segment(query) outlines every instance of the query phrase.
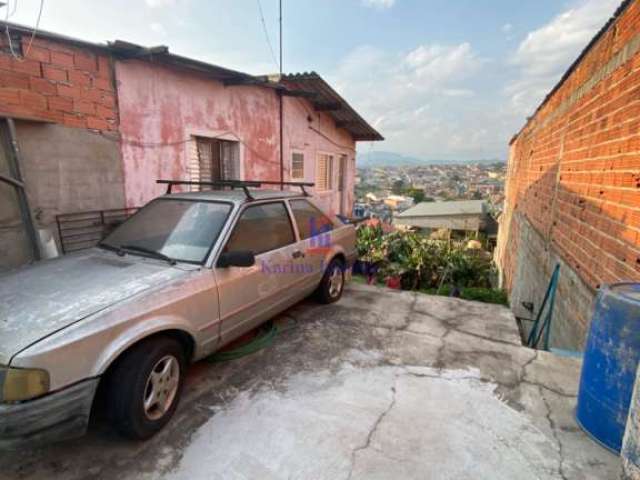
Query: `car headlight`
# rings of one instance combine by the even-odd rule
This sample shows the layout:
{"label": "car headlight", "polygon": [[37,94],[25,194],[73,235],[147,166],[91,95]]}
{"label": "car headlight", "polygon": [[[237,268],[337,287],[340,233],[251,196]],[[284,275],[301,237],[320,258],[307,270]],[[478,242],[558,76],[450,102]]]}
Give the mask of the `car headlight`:
{"label": "car headlight", "polygon": [[43,395],[49,391],[49,374],[45,370],[37,369],[31,369],[13,368],[0,366],[0,402],[13,402],[27,400]]}

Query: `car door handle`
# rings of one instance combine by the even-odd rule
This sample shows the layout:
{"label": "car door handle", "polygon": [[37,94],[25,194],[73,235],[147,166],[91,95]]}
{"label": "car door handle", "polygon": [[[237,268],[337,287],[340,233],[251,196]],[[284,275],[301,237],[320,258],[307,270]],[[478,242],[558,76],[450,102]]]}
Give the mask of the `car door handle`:
{"label": "car door handle", "polygon": [[302,251],[298,250],[297,250],[292,253],[292,258],[296,259],[299,258],[304,258],[305,256],[305,255]]}

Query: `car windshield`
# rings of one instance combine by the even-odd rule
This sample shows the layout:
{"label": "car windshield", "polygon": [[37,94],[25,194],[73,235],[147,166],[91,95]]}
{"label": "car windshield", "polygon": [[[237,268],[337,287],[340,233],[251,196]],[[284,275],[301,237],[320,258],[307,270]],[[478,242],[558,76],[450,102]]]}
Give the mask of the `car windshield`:
{"label": "car windshield", "polygon": [[102,247],[124,251],[128,253],[148,256],[155,253],[157,258],[166,257],[179,261],[194,263],[203,263],[209,251],[216,240],[231,210],[231,205],[227,203],[195,201],[174,199],[158,199],[149,203],[124,223],[117,228],[100,243]]}

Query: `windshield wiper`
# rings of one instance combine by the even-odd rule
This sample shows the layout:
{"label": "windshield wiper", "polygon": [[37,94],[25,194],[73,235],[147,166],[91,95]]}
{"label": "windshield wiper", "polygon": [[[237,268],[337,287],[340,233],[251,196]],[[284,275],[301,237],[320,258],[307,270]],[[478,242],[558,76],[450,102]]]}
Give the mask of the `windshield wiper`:
{"label": "windshield wiper", "polygon": [[131,251],[139,252],[147,254],[159,259],[167,261],[170,265],[174,265],[177,263],[176,260],[160,252],[145,247],[134,245],[128,244],[118,246],[118,252]]}

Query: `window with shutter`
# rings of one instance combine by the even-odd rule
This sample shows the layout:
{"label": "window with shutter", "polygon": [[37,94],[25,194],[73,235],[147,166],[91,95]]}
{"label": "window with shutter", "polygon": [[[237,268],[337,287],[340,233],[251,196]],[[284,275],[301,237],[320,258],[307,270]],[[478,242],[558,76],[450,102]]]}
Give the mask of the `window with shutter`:
{"label": "window with shutter", "polygon": [[318,154],[317,160],[316,171],[316,189],[320,191],[332,190],[332,166],[333,156],[326,154]]}
{"label": "window with shutter", "polygon": [[304,179],[304,154],[297,152],[292,153],[291,166],[291,178],[297,180]]}
{"label": "window with shutter", "polygon": [[[190,162],[190,167],[191,179],[195,181],[212,181],[234,179],[240,179],[241,174],[240,169],[240,153],[239,142],[202,137],[195,137],[195,151],[191,154],[195,154],[196,158]],[[191,190],[200,190],[204,187],[196,186]]]}

